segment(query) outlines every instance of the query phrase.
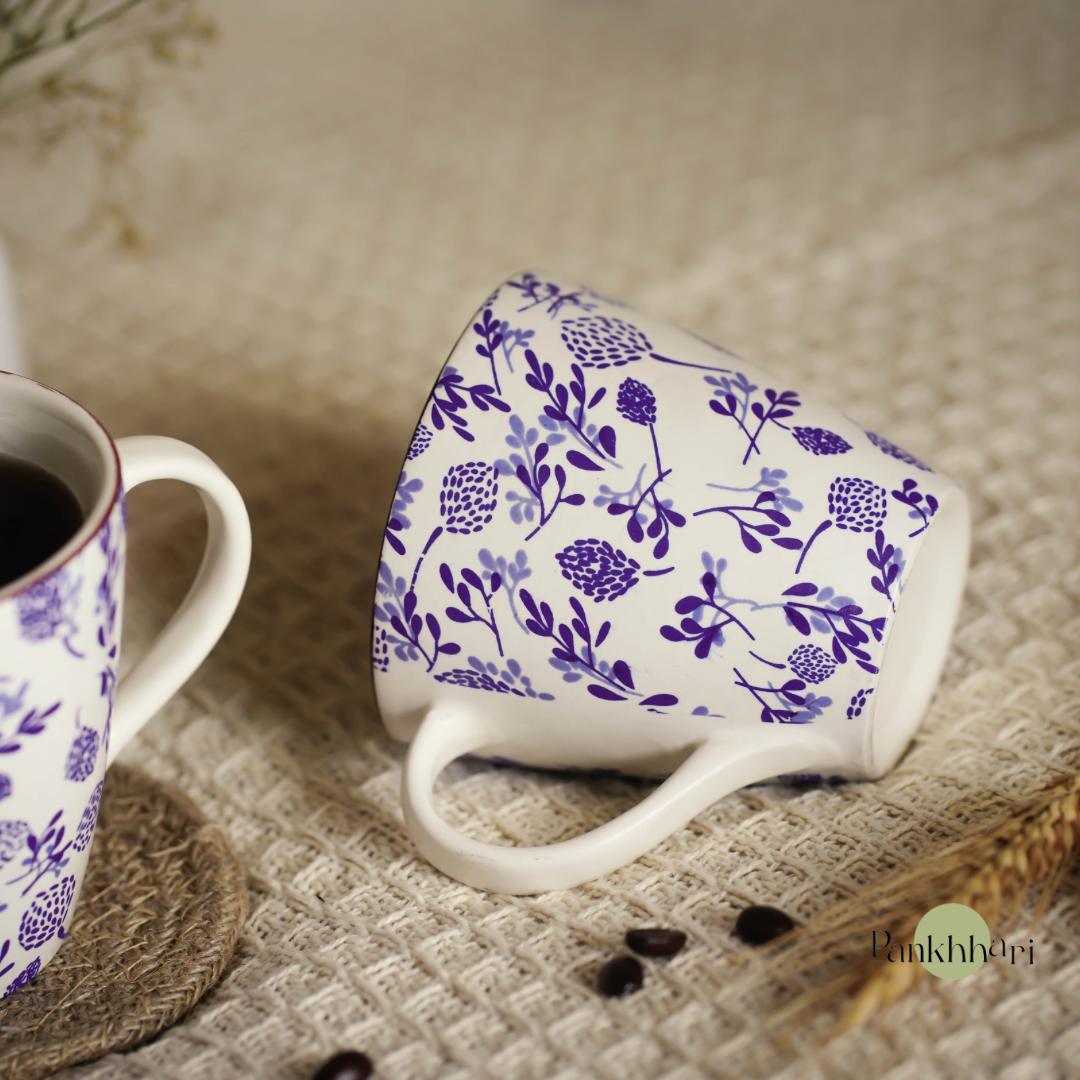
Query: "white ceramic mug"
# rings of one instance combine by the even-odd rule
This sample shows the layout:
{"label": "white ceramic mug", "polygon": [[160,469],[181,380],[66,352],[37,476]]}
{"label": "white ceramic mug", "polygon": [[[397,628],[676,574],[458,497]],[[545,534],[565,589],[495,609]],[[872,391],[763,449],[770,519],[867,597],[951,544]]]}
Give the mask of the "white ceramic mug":
{"label": "white ceramic mug", "polygon": [[[107,764],[195,670],[226,628],[244,588],[250,557],[250,526],[241,496],[228,478],[202,452],[174,439],[151,437],[113,439],[85,409],[58,392],[14,374],[0,373],[0,453],[38,464],[65,482],[79,502],[85,521],[69,542],[34,570],[0,589],[0,995],[5,996],[28,982],[57,951],[69,925],[85,871]],[[119,654],[124,593],[125,493],[145,481],[168,478],[183,480],[199,489],[208,515],[208,541],[201,568],[184,602],[138,664],[118,682]]]}
{"label": "white ceramic mug", "polygon": [[[963,589],[971,529],[961,488],[888,441],[745,359],[580,287],[526,273],[503,284],[472,319],[441,373],[413,438],[390,512],[377,585],[373,646],[376,692],[385,723],[394,737],[411,742],[401,788],[406,824],[420,851],[443,872],[478,887],[518,894],[570,887],[617,868],[640,855],[718,798],[744,785],[776,777],[875,778],[893,767],[920,722],[941,673]],[[511,849],[466,838],[437,816],[432,797],[433,781],[450,761],[464,753],[555,769],[611,770],[666,779],[636,807],[585,835],[544,847]]]}

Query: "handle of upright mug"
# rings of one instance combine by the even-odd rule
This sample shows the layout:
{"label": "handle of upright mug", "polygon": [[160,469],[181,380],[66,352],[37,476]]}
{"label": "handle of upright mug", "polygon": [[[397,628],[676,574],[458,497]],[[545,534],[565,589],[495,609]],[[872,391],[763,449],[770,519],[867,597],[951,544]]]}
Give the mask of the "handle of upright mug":
{"label": "handle of upright mug", "polygon": [[645,799],[618,817],[578,837],[544,846],[515,848],[488,844],[462,835],[440,818],[433,803],[433,784],[445,766],[458,757],[498,745],[501,741],[494,722],[465,712],[457,705],[437,705],[425,716],[407,754],[402,779],[402,799],[406,828],[422,854],[437,868],[465,884],[495,892],[529,894],[573,887],[615,870],[641,856],[719,798],[739,788],[784,773],[802,771],[823,749],[820,736],[814,741],[799,727],[761,724],[760,728],[722,728],[692,748],[688,758]]}
{"label": "handle of upright mug", "polygon": [[204,453],[176,439],[153,436],[138,436],[116,440],[125,492],[149,480],[176,479],[193,485],[202,497],[208,520],[208,538],[200,569],[185,599],[139,663],[121,680],[112,719],[108,753],[110,763],[149,718],[184,684],[217,642],[234,613],[246,581],[251,555],[251,529],[244,503],[236,487]]}

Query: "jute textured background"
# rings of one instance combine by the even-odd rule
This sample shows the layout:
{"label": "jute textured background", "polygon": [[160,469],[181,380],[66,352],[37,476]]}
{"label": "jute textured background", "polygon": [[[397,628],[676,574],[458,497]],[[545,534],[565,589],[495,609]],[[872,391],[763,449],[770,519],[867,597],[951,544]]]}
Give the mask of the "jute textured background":
{"label": "jute textured background", "polygon": [[[1080,122],[1080,7],[1072,3],[654,3],[566,2],[352,3],[221,0],[222,44],[188,95],[156,107],[139,161],[157,249],[142,263],[67,238],[90,196],[72,180],[87,163],[72,144],[46,165],[4,155],[0,215],[18,278],[32,358],[41,376],[83,400],[115,433],[164,432],[199,444],[235,478],[249,503],[257,540],[250,588],[232,627],[211,659],[125,756],[181,788],[224,827],[249,871],[253,911],[230,972],[188,1019],[146,1048],[84,1068],[88,1077],[303,1077],[324,1054],[351,1043],[368,1051],[384,1078],[793,1076],[1045,1077],[1074,1073],[1080,1053],[1080,906],[1075,875],[1036,936],[1036,966],[989,969],[951,989],[948,1018],[926,997],[896,1010],[893,1041],[869,1033],[790,1060],[753,1053],[755,1028],[772,991],[751,994],[752,968],[732,976],[734,914],[749,902],[774,902],[803,919],[1000,808],[1016,792],[1080,761]],[[724,800],[634,866],[574,891],[520,899],[483,895],[446,879],[420,860],[402,829],[397,794],[402,751],[382,734],[372,705],[366,656],[371,585],[386,506],[413,423],[440,362],[472,311],[503,276],[529,265],[552,268],[748,353],[960,479],[971,493],[975,522],[974,563],[952,660],[917,745],[886,781],[831,790],[752,789]],[[457,764],[440,789],[444,815],[492,841],[537,843],[587,829],[640,797],[636,787]],[[130,660],[180,596],[196,562],[202,527],[195,500],[161,485],[134,495],[127,654]],[[627,928],[648,923],[685,928],[693,944],[626,1002],[601,1001],[591,983]]]}

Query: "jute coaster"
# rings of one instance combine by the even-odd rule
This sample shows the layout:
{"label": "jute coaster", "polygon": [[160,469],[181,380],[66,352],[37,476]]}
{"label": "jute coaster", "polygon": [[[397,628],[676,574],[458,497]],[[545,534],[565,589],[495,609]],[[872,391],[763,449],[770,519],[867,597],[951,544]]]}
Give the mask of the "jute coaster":
{"label": "jute coaster", "polygon": [[247,895],[242,870],[220,829],[208,822],[185,796],[140,773],[117,764],[107,774],[87,876],[67,940],[57,955],[32,982],[0,1002],[0,1079],[35,1080],[60,1068],[136,1046],[181,1019],[220,977],[236,946],[247,911]]}

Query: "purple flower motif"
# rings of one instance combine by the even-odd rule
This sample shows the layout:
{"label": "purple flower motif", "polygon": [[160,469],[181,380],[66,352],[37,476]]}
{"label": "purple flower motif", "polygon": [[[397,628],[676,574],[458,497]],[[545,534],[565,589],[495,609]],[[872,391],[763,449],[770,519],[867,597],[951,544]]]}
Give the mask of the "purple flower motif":
{"label": "purple flower motif", "polygon": [[[468,688],[500,693],[512,693],[511,688],[500,680],[494,679],[490,674],[469,669],[460,669],[456,668],[447,672],[435,675],[436,681]],[[512,691],[520,696],[520,691]]]}
{"label": "purple flower motif", "polygon": [[596,602],[615,599],[627,592],[638,580],[636,573],[640,568],[640,564],[628,556],[620,549],[616,549],[607,541],[592,539],[580,539],[557,554],[556,558],[562,568],[563,576]]}
{"label": "purple flower motif", "polygon": [[103,787],[103,781],[99,781],[95,788],[81,817],[73,845],[76,851],[80,852],[86,849],[90,842],[94,833],[99,810]]}
{"label": "purple flower motif", "polygon": [[29,825],[23,821],[0,821],[0,865],[12,860],[22,847],[30,833]]}
{"label": "purple flower motif", "polygon": [[40,958],[35,958],[7,987],[2,996],[6,997],[20,989],[32,980],[38,973],[41,967]]}
{"label": "purple flower motif", "polygon": [[656,420],[656,404],[654,395],[648,386],[631,378],[626,378],[619,387],[616,409],[619,413],[630,422],[644,426],[653,424]]}
{"label": "purple flower motif", "polygon": [[788,663],[795,674],[807,683],[818,684],[828,679],[835,670],[836,662],[826,651],[815,645],[801,644],[788,656]]}
{"label": "purple flower motif", "polygon": [[440,495],[440,513],[448,532],[466,534],[479,532],[491,521],[497,502],[497,486],[498,469],[483,462],[469,462],[450,467],[443,480]]}
{"label": "purple flower motif", "polygon": [[828,497],[829,513],[836,527],[859,533],[872,532],[880,528],[887,514],[885,489],[867,480],[856,478],[838,478],[831,483]]}
{"label": "purple flower motif", "polygon": [[76,886],[76,877],[72,875],[64,878],[44,891],[37,894],[29,909],[24,913],[20,925],[18,939],[24,950],[29,951],[40,947],[59,931],[63,936],[63,923],[69,910]]}
{"label": "purple flower motif", "polygon": [[63,584],[64,572],[60,571],[24,590],[17,598],[21,635],[24,639],[38,641],[49,640],[66,621]]}
{"label": "purple flower motif", "polygon": [[883,437],[867,430],[866,434],[870,441],[884,453],[921,470],[933,472],[934,470],[910,453]]}
{"label": "purple flower motif", "polygon": [[847,712],[847,718],[852,719],[858,717],[866,706],[868,697],[874,693],[873,688],[869,689],[860,689],[852,697]]}
{"label": "purple flower motif", "polygon": [[795,426],[793,430],[793,435],[797,442],[806,450],[811,452],[816,456],[824,456],[841,454],[845,453],[851,449],[851,445],[839,435],[825,429]]}
{"label": "purple flower motif", "polygon": [[12,791],[12,782],[9,776],[5,774],[0,774],[0,800],[2,800],[10,795]]}
{"label": "purple flower motif", "polygon": [[651,351],[652,347],[648,339],[638,328],[620,318],[605,316],[584,316],[573,319],[563,320],[561,338],[583,368],[598,368],[617,367],[646,357]]}
{"label": "purple flower motif", "polygon": [[67,570],[62,568],[46,578],[25,589],[17,595],[16,600],[21,636],[24,640],[39,642],[47,641],[60,636],[68,650],[74,655],[81,658],[82,654],[76,651],[70,641],[77,629],[73,621],[73,617],[81,581],[70,581]]}
{"label": "purple flower motif", "polygon": [[407,454],[407,460],[413,460],[421,455],[428,447],[431,441],[433,433],[426,425],[421,423],[415,432]]}
{"label": "purple flower motif", "polygon": [[85,780],[93,773],[97,758],[99,746],[99,737],[97,731],[88,726],[78,725],[77,719],[78,730],[69,752],[65,768],[65,779],[77,782]]}
{"label": "purple flower motif", "polygon": [[887,514],[887,494],[885,489],[868,480],[850,477],[838,477],[832,482],[828,495],[828,516],[817,528],[803,547],[796,569],[798,574],[812,545],[821,534],[834,525],[839,529],[857,533],[874,532],[880,528]]}
{"label": "purple flower motif", "polygon": [[730,369],[690,363],[666,357],[655,352],[649,340],[641,330],[632,324],[614,316],[587,315],[563,320],[561,338],[582,367],[602,369],[621,366],[646,358],[676,365],[727,373]]}
{"label": "purple flower motif", "polygon": [[384,628],[378,628],[373,635],[372,644],[372,661],[375,671],[386,672],[389,664],[389,645],[387,633]]}

